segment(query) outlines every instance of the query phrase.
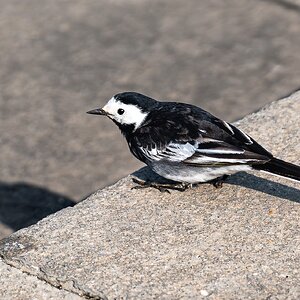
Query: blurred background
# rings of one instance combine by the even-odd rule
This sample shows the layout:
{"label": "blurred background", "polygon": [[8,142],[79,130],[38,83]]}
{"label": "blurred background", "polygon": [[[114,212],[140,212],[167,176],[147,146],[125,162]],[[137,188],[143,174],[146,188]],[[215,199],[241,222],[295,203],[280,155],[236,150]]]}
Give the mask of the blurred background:
{"label": "blurred background", "polygon": [[64,207],[79,201],[97,189],[109,184],[140,167],[140,163],[132,157],[116,126],[104,118],[87,115],[86,111],[103,105],[113,95],[122,91],[138,91],[158,99],[177,100],[196,104],[229,121],[233,121],[298,88],[300,84],[300,1],[268,0],[184,0],[110,0],[53,0],[49,1],[33,0],[0,0],[0,177],[0,238],[18,229],[36,222],[43,217]]}

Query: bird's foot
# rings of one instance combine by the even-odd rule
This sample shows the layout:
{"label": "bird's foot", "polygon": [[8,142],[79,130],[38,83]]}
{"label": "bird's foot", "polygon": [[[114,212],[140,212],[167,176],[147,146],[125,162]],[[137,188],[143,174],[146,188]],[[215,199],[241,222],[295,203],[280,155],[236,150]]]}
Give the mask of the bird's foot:
{"label": "bird's foot", "polygon": [[161,192],[165,192],[170,193],[169,189],[170,190],[175,190],[183,192],[184,191],[194,186],[193,184],[185,183],[158,183],[147,181],[143,181],[136,178],[132,178],[132,181],[137,184],[139,184],[131,188],[134,189],[138,189],[149,188],[149,187],[157,189]]}
{"label": "bird's foot", "polygon": [[222,188],[223,184],[225,181],[229,176],[230,175],[224,175],[222,176],[221,176],[210,181],[213,186],[218,189],[221,188]]}

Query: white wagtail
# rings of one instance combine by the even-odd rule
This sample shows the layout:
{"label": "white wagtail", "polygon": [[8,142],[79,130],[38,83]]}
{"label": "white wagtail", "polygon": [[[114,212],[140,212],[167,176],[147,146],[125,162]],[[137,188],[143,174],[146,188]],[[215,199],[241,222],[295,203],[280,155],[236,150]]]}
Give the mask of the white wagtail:
{"label": "white wagtail", "polygon": [[[206,182],[213,182],[215,186],[219,187],[227,176],[240,171],[261,170],[281,176],[300,181],[300,167],[276,158],[253,139],[241,130],[230,124],[217,118],[208,112],[194,105],[176,102],[161,102],[135,92],[124,92],[113,96],[102,109],[95,109],[88,112],[89,114],[104,115],[111,119],[119,128],[126,139],[132,154],[137,158],[148,165],[155,173],[178,183],[173,185],[147,183],[143,185],[159,188],[174,188],[183,190],[192,184]],[[141,184],[143,182],[135,181]]]}

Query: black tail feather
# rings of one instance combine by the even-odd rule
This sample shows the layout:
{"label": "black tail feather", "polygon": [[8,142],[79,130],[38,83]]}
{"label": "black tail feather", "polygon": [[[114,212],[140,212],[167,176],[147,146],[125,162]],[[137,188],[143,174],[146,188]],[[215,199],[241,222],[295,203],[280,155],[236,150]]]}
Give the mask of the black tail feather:
{"label": "black tail feather", "polygon": [[251,166],[255,169],[265,171],[279,175],[285,177],[300,181],[300,166],[295,165],[276,158],[272,158],[272,159],[264,164],[255,165]]}

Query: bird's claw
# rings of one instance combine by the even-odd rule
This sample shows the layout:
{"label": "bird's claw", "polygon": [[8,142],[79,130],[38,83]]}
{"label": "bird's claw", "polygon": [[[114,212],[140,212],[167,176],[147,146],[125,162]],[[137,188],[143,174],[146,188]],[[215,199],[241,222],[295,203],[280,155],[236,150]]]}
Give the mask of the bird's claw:
{"label": "bird's claw", "polygon": [[225,181],[229,176],[230,175],[224,175],[222,176],[212,180],[211,182],[214,187],[218,189],[222,188],[223,186],[223,184]]}
{"label": "bird's claw", "polygon": [[154,188],[160,191],[161,192],[165,192],[170,193],[170,191],[164,187],[158,184],[153,183],[149,181],[145,181],[139,180],[135,178],[132,178],[132,181],[138,185],[132,187],[131,189],[141,189],[150,188]]}
{"label": "bird's claw", "polygon": [[170,189],[173,190],[181,191],[182,192],[194,186],[192,185],[194,184],[178,183],[156,183],[148,181],[143,181],[136,178],[132,178],[133,182],[139,185],[137,185],[131,188],[132,189],[140,189],[147,188],[151,187],[156,189],[160,191],[161,192],[165,192],[170,193]]}

